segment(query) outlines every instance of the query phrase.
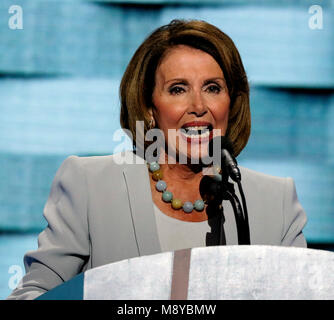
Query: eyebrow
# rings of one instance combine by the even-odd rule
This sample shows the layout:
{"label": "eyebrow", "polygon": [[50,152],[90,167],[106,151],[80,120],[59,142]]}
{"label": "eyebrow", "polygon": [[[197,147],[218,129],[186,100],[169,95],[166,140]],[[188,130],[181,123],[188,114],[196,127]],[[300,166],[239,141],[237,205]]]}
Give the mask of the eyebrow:
{"label": "eyebrow", "polygon": [[[212,78],[206,79],[204,83],[206,84],[212,81],[219,80],[223,80],[221,81],[225,82],[225,79],[221,77],[214,77]],[[166,84],[170,82],[176,81],[183,82],[187,82],[185,83],[189,82],[185,79],[181,78],[176,78],[168,80],[164,83]]]}

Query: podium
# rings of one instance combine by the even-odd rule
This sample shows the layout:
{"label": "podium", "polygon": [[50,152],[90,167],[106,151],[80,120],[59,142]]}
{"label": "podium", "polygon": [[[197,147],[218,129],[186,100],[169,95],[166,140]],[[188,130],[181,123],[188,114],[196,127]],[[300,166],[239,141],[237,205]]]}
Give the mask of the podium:
{"label": "podium", "polygon": [[[221,246],[203,247],[139,257],[125,260],[90,269],[37,298],[39,300],[97,300],[167,300],[171,298],[172,287],[184,281],[183,290],[186,290],[186,299],[193,300],[235,300],[252,299],[269,300],[334,299],[334,253],[329,251],[290,247],[253,245],[249,246]],[[176,262],[177,255],[182,258]]]}

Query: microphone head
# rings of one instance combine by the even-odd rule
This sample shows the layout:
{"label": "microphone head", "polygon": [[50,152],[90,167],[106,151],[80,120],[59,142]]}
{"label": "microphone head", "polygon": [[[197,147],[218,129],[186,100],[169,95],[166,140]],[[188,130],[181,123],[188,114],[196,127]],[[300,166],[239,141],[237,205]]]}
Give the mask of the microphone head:
{"label": "microphone head", "polygon": [[219,152],[221,151],[219,150],[226,149],[234,158],[234,152],[232,143],[228,137],[224,136],[217,136],[215,137],[209,141],[208,148],[209,155],[212,156],[215,154],[214,151]]}
{"label": "microphone head", "polygon": [[207,202],[211,202],[217,200],[215,201],[220,202],[224,199],[222,198],[223,194],[222,183],[219,182],[215,180],[211,177],[207,175],[204,175],[200,182],[199,188],[200,194],[203,200]]}

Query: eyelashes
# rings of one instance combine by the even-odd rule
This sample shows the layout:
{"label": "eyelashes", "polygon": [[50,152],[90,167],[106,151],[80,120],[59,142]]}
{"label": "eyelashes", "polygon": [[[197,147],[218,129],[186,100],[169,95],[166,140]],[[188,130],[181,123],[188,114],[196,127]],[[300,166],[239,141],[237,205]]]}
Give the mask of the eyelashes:
{"label": "eyelashes", "polygon": [[220,93],[221,89],[222,90],[221,86],[217,85],[211,85],[206,89],[213,93],[218,93],[216,94]]}
{"label": "eyelashes", "polygon": [[[186,88],[182,87],[184,86],[176,85],[172,85],[168,90],[168,92],[172,95],[179,95],[186,91]],[[206,91],[210,93],[217,94],[219,94],[223,89],[220,85],[216,84],[212,84],[208,86],[207,86],[205,90]]]}
{"label": "eyelashes", "polygon": [[183,88],[179,86],[176,86],[169,88],[169,90],[168,90],[171,95],[178,95],[185,91],[184,88]]}

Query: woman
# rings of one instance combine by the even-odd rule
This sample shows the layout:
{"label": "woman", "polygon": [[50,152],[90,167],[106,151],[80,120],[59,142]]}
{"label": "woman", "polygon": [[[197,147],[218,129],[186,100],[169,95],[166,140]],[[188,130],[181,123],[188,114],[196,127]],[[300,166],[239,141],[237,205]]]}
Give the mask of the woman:
{"label": "woman", "polygon": [[[39,236],[39,248],[24,255],[27,273],[9,299],[33,299],[85,270],[113,262],[138,256],[185,248],[217,244],[210,236],[214,235],[218,217],[208,217],[206,204],[202,202],[199,185],[203,177],[203,160],[207,155],[208,139],[215,135],[225,135],[232,141],[235,157],[239,154],[246,145],[250,132],[249,90],[246,75],[238,52],[231,39],[217,28],[203,21],[185,21],[175,20],[153,32],[136,51],[125,72],[120,86],[122,126],[133,139],[136,146],[136,155],[129,151],[111,156],[83,157],[71,156],[65,160],[55,176],[44,213],[48,226]],[[292,178],[277,178],[241,168],[242,179],[248,207],[251,244],[260,244],[307,247],[302,232],[307,219],[297,199]],[[140,156],[150,148],[152,142],[139,139],[138,121],[144,121],[144,136],[151,128],[160,128],[167,142],[158,150],[157,162],[146,165]],[[225,241],[227,245],[238,244],[236,224],[231,206],[224,202],[224,223]]]}

